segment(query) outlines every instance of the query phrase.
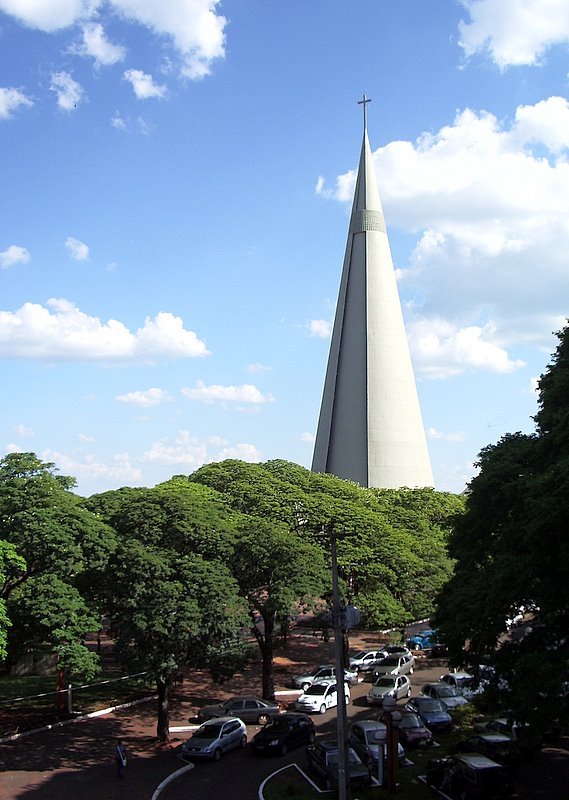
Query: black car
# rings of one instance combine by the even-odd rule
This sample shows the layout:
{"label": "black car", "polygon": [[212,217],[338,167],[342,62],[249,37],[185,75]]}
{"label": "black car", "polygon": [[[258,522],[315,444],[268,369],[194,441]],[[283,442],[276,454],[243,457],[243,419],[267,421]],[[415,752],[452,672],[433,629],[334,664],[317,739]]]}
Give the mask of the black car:
{"label": "black car", "polygon": [[428,697],[420,696],[408,700],[410,701],[405,705],[405,710],[417,714],[423,722],[427,728],[434,732],[450,730],[453,723],[452,718],[448,712],[438,700],[434,700]]}
{"label": "black car", "polygon": [[429,761],[427,765],[426,781],[428,786],[458,800],[501,800],[511,792],[512,786],[509,777],[501,766],[485,756],[474,753],[469,753]]}
{"label": "black car", "polygon": [[[338,785],[338,762],[339,754],[337,741],[327,741],[306,747],[306,753],[310,769],[321,778],[328,789]],[[349,777],[350,785],[355,788],[371,785],[371,774],[369,769],[361,760],[352,748],[348,748],[349,762],[346,766]]]}
{"label": "black car", "polygon": [[270,720],[281,714],[281,708],[278,703],[262,700],[255,697],[247,697],[237,697],[231,698],[217,705],[201,708],[197,714],[198,720],[201,722],[218,717],[223,717],[228,716],[237,717],[246,723],[250,723],[262,725],[268,724]]}
{"label": "black car", "polygon": [[276,754],[285,755],[289,750],[301,745],[313,744],[315,740],[315,726],[310,716],[302,713],[286,712],[274,719],[253,737],[251,744],[253,752],[260,754]]}

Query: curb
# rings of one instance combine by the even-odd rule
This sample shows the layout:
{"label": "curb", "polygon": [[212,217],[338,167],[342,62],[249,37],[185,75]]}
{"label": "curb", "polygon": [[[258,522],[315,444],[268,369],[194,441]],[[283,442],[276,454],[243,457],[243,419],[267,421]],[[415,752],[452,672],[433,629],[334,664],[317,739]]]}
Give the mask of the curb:
{"label": "curb", "polygon": [[188,764],[174,772],[166,778],[157,786],[152,795],[151,800],[158,800],[159,797],[163,789],[176,779],[185,773],[193,769],[194,769],[194,764]]}

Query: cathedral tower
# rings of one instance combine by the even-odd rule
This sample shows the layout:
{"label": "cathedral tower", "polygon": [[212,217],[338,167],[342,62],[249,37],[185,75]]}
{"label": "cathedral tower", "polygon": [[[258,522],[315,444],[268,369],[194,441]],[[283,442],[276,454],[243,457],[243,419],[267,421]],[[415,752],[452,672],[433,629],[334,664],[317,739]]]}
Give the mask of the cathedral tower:
{"label": "cathedral tower", "polygon": [[364,133],[337,306],[312,464],[312,471],[329,473],[358,482],[361,486],[387,488],[433,486],[433,478],[387,233],[374,170],[366,123],[366,103],[370,101],[364,96]]}

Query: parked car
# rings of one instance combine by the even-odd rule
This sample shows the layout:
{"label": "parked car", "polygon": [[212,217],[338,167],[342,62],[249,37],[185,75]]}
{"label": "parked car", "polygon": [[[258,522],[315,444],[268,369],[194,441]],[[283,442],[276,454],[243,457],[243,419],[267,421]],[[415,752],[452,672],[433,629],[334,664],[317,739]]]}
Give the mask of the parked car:
{"label": "parked car", "polygon": [[313,744],[315,740],[315,725],[311,718],[306,714],[291,712],[285,712],[268,724],[253,737],[251,744],[253,752],[260,754],[279,754],[284,756],[290,750],[301,745]]}
{"label": "parked car", "polygon": [[407,675],[384,675],[376,680],[367,695],[367,702],[372,705],[378,704],[382,704],[385,697],[393,697],[397,700],[404,698],[409,698],[411,695],[411,684]]}
{"label": "parked car", "polygon": [[380,661],[373,670],[373,679],[375,680],[384,675],[389,675],[412,674],[414,670],[415,658],[410,654],[406,655],[394,656],[389,656]]}
{"label": "parked car", "polygon": [[411,637],[407,641],[407,645],[410,650],[422,650],[431,649],[433,645],[437,640],[437,632],[434,630],[424,630]]}
{"label": "parked car", "polygon": [[434,732],[450,730],[453,723],[452,718],[448,712],[439,701],[423,696],[419,696],[409,700],[404,709],[418,715],[428,729]]}
{"label": "parked car", "polygon": [[509,778],[501,766],[485,756],[471,753],[458,755],[429,761],[427,767],[426,780],[428,786],[458,800],[500,800],[510,793],[512,786]]}
{"label": "parked car", "polygon": [[402,744],[407,748],[419,746],[420,747],[430,746],[433,742],[432,732],[427,728],[418,714],[409,712],[405,712],[402,716],[399,726],[399,737]]}
{"label": "parked car", "polygon": [[[336,671],[334,665],[320,665],[302,674],[293,677],[293,684],[296,688],[300,688],[304,691],[314,683],[324,680],[336,680]],[[345,682],[351,685],[359,682],[357,671],[344,669],[344,678]]]}
{"label": "parked car", "polygon": [[381,659],[385,658],[389,654],[384,650],[361,650],[349,659],[349,664],[352,669],[363,672],[371,670]]}
{"label": "parked car", "polygon": [[438,681],[455,688],[469,701],[474,697],[483,693],[487,684],[482,678],[475,687],[475,677],[469,673],[456,671],[443,674]]}
{"label": "parked car", "polygon": [[540,750],[543,743],[543,737],[539,734],[527,723],[519,723],[507,718],[496,718],[487,722],[477,723],[474,724],[474,730],[478,733],[499,733],[509,737],[513,741],[514,741],[523,755],[528,756],[533,756]]}
{"label": "parked car", "polygon": [[281,713],[281,708],[278,703],[262,700],[255,697],[233,697],[217,705],[200,708],[197,714],[198,720],[203,721],[214,718],[228,716],[237,717],[244,722],[264,725]]}
{"label": "parked car", "polygon": [[455,688],[448,685],[449,684],[438,682],[440,683],[429,683],[424,685],[421,690],[421,695],[440,701],[445,708],[450,711],[454,710],[460,706],[468,703],[467,699]]}
{"label": "parked car", "polygon": [[[294,705],[295,710],[303,712],[317,712],[324,714],[328,709],[336,706],[338,702],[337,693],[337,686],[335,681],[320,681],[311,685],[307,689],[297,700]],[[344,686],[346,703],[350,703],[350,691],[349,687],[346,683]]]}
{"label": "parked car", "polygon": [[233,749],[247,747],[247,734],[246,727],[242,720],[234,717],[221,717],[205,721],[182,746],[181,753],[184,758],[192,760],[211,759],[218,761],[223,754]]}
{"label": "parked car", "polygon": [[[380,752],[384,755],[382,760],[386,761],[386,744],[387,730],[385,722],[374,720],[361,720],[350,725],[348,743],[356,752],[364,764],[367,764],[374,774],[377,774]],[[398,759],[401,764],[405,762],[406,756],[403,745],[398,741]]]}
{"label": "parked car", "polygon": [[511,771],[515,771],[521,762],[522,758],[521,752],[515,742],[510,737],[503,734],[495,733],[477,733],[467,739],[460,741],[456,746],[457,752],[479,753],[487,757]]}
{"label": "parked car", "polygon": [[384,648],[388,656],[400,656],[411,655],[410,649],[404,644],[399,644],[395,645],[389,645]]}
{"label": "parked car", "polygon": [[[324,781],[326,788],[330,789],[338,785],[338,743],[334,741],[328,741],[308,746],[306,750],[307,759],[311,770]],[[371,776],[369,768],[364,764],[353,749],[348,748],[348,762],[346,766],[349,777],[350,785],[354,788],[360,788],[371,784]]]}

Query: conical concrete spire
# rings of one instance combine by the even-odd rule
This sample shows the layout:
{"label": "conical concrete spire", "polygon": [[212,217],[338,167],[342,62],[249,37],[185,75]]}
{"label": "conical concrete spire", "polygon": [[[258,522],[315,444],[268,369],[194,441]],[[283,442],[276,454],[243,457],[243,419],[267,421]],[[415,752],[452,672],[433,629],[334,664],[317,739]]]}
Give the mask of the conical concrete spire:
{"label": "conical concrete spire", "polygon": [[358,482],[362,486],[386,488],[433,486],[433,478],[383,213],[374,170],[364,115],[364,133],[354,198],[313,459],[312,471],[329,473]]}

